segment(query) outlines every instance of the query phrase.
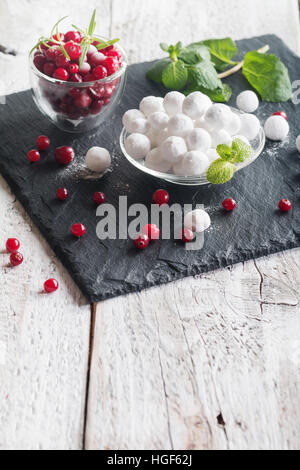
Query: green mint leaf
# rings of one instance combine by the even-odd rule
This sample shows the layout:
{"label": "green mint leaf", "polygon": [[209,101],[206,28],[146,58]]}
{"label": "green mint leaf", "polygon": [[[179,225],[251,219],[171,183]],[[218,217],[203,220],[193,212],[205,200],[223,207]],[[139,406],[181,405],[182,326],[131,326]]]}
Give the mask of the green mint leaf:
{"label": "green mint leaf", "polygon": [[191,46],[200,45],[204,45],[208,47],[210,51],[212,61],[214,62],[215,66],[218,71],[222,72],[230,65],[234,65],[237,63],[232,61],[232,58],[236,55],[238,51],[235,43],[232,39],[228,37],[229,38],[217,39],[213,39],[207,40],[192,44]]}
{"label": "green mint leaf", "polygon": [[181,41],[179,41],[175,46],[175,51],[177,55],[179,55],[183,47],[183,45]]}
{"label": "green mint leaf", "polygon": [[149,79],[156,83],[162,83],[162,75],[163,71],[166,67],[172,63],[171,59],[167,58],[158,61],[149,69],[146,75],[148,79]]}
{"label": "green mint leaf", "polygon": [[232,157],[232,151],[231,147],[225,144],[220,144],[222,145],[217,146],[216,150],[220,157],[224,160],[230,160]]}
{"label": "green mint leaf", "polygon": [[202,61],[196,65],[189,67],[189,80],[194,87],[200,87],[204,88],[208,90],[214,90],[222,87],[222,83],[218,76],[215,68],[212,62],[208,61]]}
{"label": "green mint leaf", "polygon": [[238,138],[233,141],[232,146],[232,161],[235,163],[241,163],[252,156],[253,152],[253,151],[252,147],[240,139],[239,140]]}
{"label": "green mint leaf", "polygon": [[169,47],[167,43],[160,43],[160,48],[165,52],[169,52]]}
{"label": "green mint leaf", "polygon": [[93,13],[88,30],[89,37],[90,36],[92,36],[95,30],[96,26],[96,20],[95,22],[96,16],[96,8],[93,12]]}
{"label": "green mint leaf", "polygon": [[205,61],[210,61],[211,57],[210,52],[208,47],[202,44],[198,44],[196,43],[188,46],[181,50],[180,59],[187,63],[192,65],[196,64],[202,60]]}
{"label": "green mint leaf", "polygon": [[231,163],[220,158],[216,160],[212,163],[208,169],[207,174],[207,179],[210,183],[215,184],[223,184],[232,179],[233,176],[236,170],[236,169],[235,165]]}
{"label": "green mint leaf", "polygon": [[178,60],[177,62],[172,62],[163,69],[162,74],[162,81],[165,87],[172,90],[182,90],[185,86],[187,82],[188,78],[188,72],[184,63]]}
{"label": "green mint leaf", "polygon": [[243,74],[245,77],[261,96],[264,101],[273,102],[285,102],[292,98],[292,88],[288,70],[278,57],[273,54],[261,54],[255,51],[246,53],[244,61]]}
{"label": "green mint leaf", "polygon": [[229,101],[231,97],[232,93],[232,88],[228,85],[226,84],[221,87],[223,88],[218,88],[214,90],[209,90],[202,87],[198,87],[192,85],[183,93],[187,95],[195,91],[200,91],[208,96],[212,101],[221,103],[225,103]]}

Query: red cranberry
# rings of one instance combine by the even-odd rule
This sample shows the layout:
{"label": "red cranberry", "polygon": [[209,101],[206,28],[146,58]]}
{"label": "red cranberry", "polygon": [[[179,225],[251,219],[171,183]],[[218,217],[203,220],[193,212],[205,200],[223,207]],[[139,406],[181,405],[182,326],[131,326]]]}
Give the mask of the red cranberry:
{"label": "red cranberry", "polygon": [[39,71],[43,72],[43,69],[46,62],[46,60],[45,56],[41,54],[38,54],[34,57],[33,62],[35,66]]}
{"label": "red cranberry", "polygon": [[109,76],[114,74],[119,68],[119,66],[118,62],[115,58],[111,57],[107,57],[103,63],[103,64],[107,70],[107,72]]}
{"label": "red cranberry", "polygon": [[288,120],[287,115],[284,111],[278,111],[274,113],[271,115],[276,116],[280,116],[287,120]]}
{"label": "red cranberry", "polygon": [[7,240],[6,244],[6,248],[7,252],[11,253],[15,253],[19,250],[20,246],[20,242],[16,239],[15,238],[11,238]]}
{"label": "red cranberry", "polygon": [[76,31],[70,31],[65,34],[65,40],[66,42],[73,41],[77,43],[80,43],[81,41],[81,33]]}
{"label": "red cranberry", "polygon": [[160,231],[158,227],[154,224],[148,224],[143,227],[142,232],[143,234],[148,236],[149,240],[153,241],[158,240],[160,235]]}
{"label": "red cranberry", "polygon": [[91,106],[90,111],[92,115],[96,115],[100,113],[102,109],[103,105],[103,101],[100,99],[95,101],[94,101]]}
{"label": "red cranberry", "polygon": [[56,33],[53,37],[54,40],[62,42],[65,42],[65,35],[63,33],[59,33],[58,36]]}
{"label": "red cranberry", "polygon": [[185,228],[182,230],[182,234],[181,238],[184,243],[189,243],[193,241],[194,237],[194,232],[192,230]]}
{"label": "red cranberry", "polygon": [[168,204],[170,197],[168,192],[162,189],[160,189],[155,192],[153,196],[153,200],[154,204],[162,205],[164,204]]}
{"label": "red cranberry", "polygon": [[88,90],[92,98],[96,98],[95,97],[99,98],[99,99],[104,97],[105,95],[105,90],[104,86],[97,84],[94,86],[89,88]]}
{"label": "red cranberry", "polygon": [[222,204],[224,209],[227,211],[232,211],[236,208],[237,204],[235,200],[231,198],[228,198],[224,200]]}
{"label": "red cranberry", "polygon": [[74,88],[69,91],[69,95],[73,97],[73,98],[78,96],[82,93],[81,92],[80,88]]}
{"label": "red cranberry", "polygon": [[50,141],[48,137],[42,135],[37,138],[37,146],[39,150],[44,151],[48,149],[50,145]]}
{"label": "red cranberry", "polygon": [[150,241],[148,236],[144,234],[140,234],[134,241],[135,246],[137,249],[142,250],[146,249],[148,246]]}
{"label": "red cranberry", "polygon": [[57,67],[67,67],[69,63],[69,60],[62,54],[60,55],[56,58],[56,63]]}
{"label": "red cranberry", "polygon": [[84,75],[82,76],[89,74],[91,70],[91,65],[89,63],[85,62],[84,62],[82,66],[79,70],[81,75]]}
{"label": "red cranberry", "polygon": [[19,266],[23,261],[23,255],[19,252],[15,252],[17,253],[12,253],[10,256],[10,262],[13,267]]}
{"label": "red cranberry", "polygon": [[56,68],[55,64],[51,62],[49,62],[45,64],[43,70],[44,74],[48,76],[52,77],[54,72]]}
{"label": "red cranberry", "polygon": [[108,74],[106,68],[104,66],[100,65],[96,67],[95,67],[92,73],[93,78],[94,80],[98,80],[106,78]]}
{"label": "red cranberry", "polygon": [[70,76],[70,81],[73,82],[77,83],[81,83],[83,80],[82,76],[79,74],[77,73]]}
{"label": "red cranberry", "polygon": [[89,108],[90,104],[91,106],[92,101],[91,97],[85,92],[83,92],[76,99],[75,97],[74,104],[79,108],[84,109]]}
{"label": "red cranberry", "polygon": [[94,80],[93,81],[93,76],[91,74],[87,74],[83,76],[83,82],[93,82]]}
{"label": "red cranberry", "polygon": [[95,192],[93,196],[93,199],[94,201],[98,206],[104,204],[106,201],[106,197],[104,193],[100,192]]}
{"label": "red cranberry", "polygon": [[110,103],[110,99],[109,98],[105,98],[102,100],[103,106],[109,105],[108,104]]}
{"label": "red cranberry", "polygon": [[40,155],[38,151],[36,150],[32,150],[28,152],[27,156],[29,161],[32,162],[36,162],[40,160]]}
{"label": "red cranberry", "polygon": [[104,94],[105,98],[106,98],[110,99],[113,95],[115,91],[116,87],[114,86],[106,86],[105,89],[105,96]]}
{"label": "red cranberry", "polygon": [[86,229],[84,225],[80,223],[77,223],[72,226],[71,231],[72,235],[79,238],[83,236],[86,232]]}
{"label": "red cranberry", "polygon": [[53,279],[48,279],[44,284],[44,291],[47,293],[52,293],[58,290],[59,284],[57,280]]}
{"label": "red cranberry", "polygon": [[80,45],[72,42],[73,41],[70,41],[66,43],[64,47],[68,54],[71,60],[74,61],[78,60],[80,58],[82,51]]}
{"label": "red cranberry", "polygon": [[47,49],[45,55],[48,61],[52,61],[55,62],[56,58],[60,55],[61,51],[59,46],[54,46],[52,47]]}
{"label": "red cranberry", "polygon": [[68,65],[68,69],[71,74],[77,74],[79,71],[79,65],[75,64],[76,63],[72,63]]}
{"label": "red cranberry", "polygon": [[291,202],[287,199],[283,199],[279,202],[278,206],[281,211],[286,212],[290,211],[292,207],[292,206]]}
{"label": "red cranberry", "polygon": [[63,68],[59,68],[55,70],[53,74],[53,78],[54,78],[58,80],[64,81],[68,81],[69,77],[69,74],[67,70]]}
{"label": "red cranberry", "polygon": [[65,165],[70,163],[74,160],[75,156],[75,153],[73,148],[68,146],[64,146],[57,148],[55,151],[55,160],[59,163]]}
{"label": "red cranberry", "polygon": [[109,52],[109,57],[112,57],[117,58],[118,61],[120,61],[122,57],[119,51],[115,49],[114,49],[110,51]]}
{"label": "red cranberry", "polygon": [[111,45],[107,47],[106,50],[108,52],[112,51],[113,49],[114,51],[114,45]]}
{"label": "red cranberry", "polygon": [[59,188],[56,193],[57,199],[61,200],[59,201],[64,201],[68,198],[69,194],[68,190],[65,188]]}

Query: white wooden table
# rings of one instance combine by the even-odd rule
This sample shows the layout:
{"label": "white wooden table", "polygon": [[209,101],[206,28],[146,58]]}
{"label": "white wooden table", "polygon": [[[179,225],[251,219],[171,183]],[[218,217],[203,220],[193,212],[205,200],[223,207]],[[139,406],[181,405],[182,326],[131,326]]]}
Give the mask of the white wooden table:
{"label": "white wooden table", "polygon": [[[97,304],[95,316],[77,288],[1,178],[0,183],[0,204],[1,224],[0,239],[1,281],[0,320],[0,449],[203,449],[300,449],[300,308],[300,250],[295,250],[211,273]],[[236,39],[266,33],[277,33],[295,52],[300,50],[299,21],[297,0],[184,0],[97,0],[99,30],[104,35],[121,37],[132,63],[155,58],[162,54],[157,46],[160,41],[173,42],[181,40],[187,43],[204,38],[230,35]],[[18,52],[16,56],[0,53],[1,78],[7,94],[30,87],[26,73],[26,53],[39,35],[47,31],[57,18],[71,13],[74,23],[87,23],[92,8],[89,1],[0,0],[0,45]],[[7,267],[7,255],[2,252],[6,238],[16,236],[21,240],[25,263],[15,271]],[[60,279],[60,290],[52,297],[40,294],[42,281],[50,276]],[[91,341],[94,321],[94,343]]]}

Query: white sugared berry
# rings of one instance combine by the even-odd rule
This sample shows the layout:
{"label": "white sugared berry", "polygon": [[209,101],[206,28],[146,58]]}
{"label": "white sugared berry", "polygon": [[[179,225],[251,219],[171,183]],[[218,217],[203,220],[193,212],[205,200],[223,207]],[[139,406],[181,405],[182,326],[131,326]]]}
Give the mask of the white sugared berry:
{"label": "white sugared berry", "polygon": [[267,138],[274,141],[282,141],[288,136],[289,130],[289,125],[286,119],[285,120],[282,116],[276,115],[268,118],[266,122],[264,127],[265,133]]}
{"label": "white sugared berry", "polygon": [[299,153],[300,153],[300,135],[299,135],[296,140],[296,147]]}
{"label": "white sugared berry", "polygon": [[164,160],[162,158],[160,150],[157,148],[155,148],[150,151],[146,157],[145,162],[145,166],[150,169],[164,173],[167,173],[171,168],[171,163]]}
{"label": "white sugared berry", "polygon": [[195,128],[188,134],[186,140],[188,148],[190,151],[195,150],[200,150],[204,152],[210,148],[212,143],[212,140],[210,134],[204,129],[199,128]]}
{"label": "white sugared berry", "polygon": [[186,153],[182,159],[177,163],[173,166],[173,170],[176,175],[185,176],[197,176],[201,175],[206,172],[210,164],[207,156],[203,152],[199,151],[191,151]]}
{"label": "white sugared berry", "polygon": [[251,114],[244,114],[240,116],[241,122],[241,127],[239,133],[240,134],[246,137],[249,141],[254,140],[257,136],[259,132],[260,128],[260,123],[259,119],[255,116]]}
{"label": "white sugared berry", "polygon": [[226,124],[227,121],[228,123],[230,109],[224,105],[222,104],[213,104],[206,112],[204,119],[206,123],[207,126],[215,131],[217,131],[225,128]]}
{"label": "white sugared berry", "polygon": [[201,118],[195,121],[194,126],[196,128],[200,128],[204,129],[208,132],[210,133],[214,131],[212,129],[205,120],[204,117]]}
{"label": "white sugared berry", "polygon": [[132,127],[132,123],[138,119],[144,119],[145,117],[145,115],[140,111],[136,109],[133,109],[129,110],[124,114],[122,119],[123,125],[128,132],[131,133],[135,132]]}
{"label": "white sugared berry", "polygon": [[168,125],[168,131],[170,136],[173,136],[186,137],[189,132],[194,128],[194,124],[192,119],[189,117],[183,114],[176,114],[170,118]]}
{"label": "white sugared berry", "polygon": [[132,122],[130,126],[131,130],[130,129],[130,133],[134,133],[147,134],[147,133],[150,129],[150,125],[147,119],[143,118],[140,118],[133,121]]}
{"label": "white sugared berry", "polygon": [[166,94],[163,103],[164,108],[169,116],[173,116],[173,115],[182,113],[182,106],[185,99],[185,95],[177,91],[173,91]]}
{"label": "white sugared berry", "polygon": [[97,147],[92,147],[87,153],[85,160],[87,167],[92,171],[98,173],[102,173],[108,169],[110,167],[111,163],[111,157],[109,152],[105,148]]}
{"label": "white sugared berry", "polygon": [[128,137],[127,138],[125,142],[125,148],[129,155],[133,158],[138,160],[139,159],[145,158],[148,153],[149,153],[151,149],[151,145],[150,141],[148,137],[142,134],[133,133]]}
{"label": "white sugared berry", "polygon": [[149,125],[150,125],[153,130],[157,132],[162,130],[166,128],[168,124],[169,120],[169,116],[166,113],[162,112],[156,112],[151,114],[148,118]]}
{"label": "white sugared berry", "polygon": [[199,209],[197,209],[188,213],[187,213],[184,219],[184,227],[193,231],[194,232],[200,233],[206,230],[210,227],[211,223],[211,221],[210,217],[206,211]]}
{"label": "white sugared berry", "polygon": [[211,148],[206,151],[206,156],[207,156],[210,163],[211,163],[217,159],[221,157],[219,155],[216,150],[216,149]]}
{"label": "white sugared berry", "polygon": [[210,98],[206,95],[200,92],[194,92],[185,98],[182,108],[184,114],[195,120],[201,118],[212,104]]}
{"label": "white sugared berry", "polygon": [[229,133],[223,129],[220,130],[212,134],[212,143],[211,147],[213,148],[217,148],[219,144],[220,145],[223,144],[227,145],[231,147],[232,143],[232,139]]}
{"label": "white sugared berry", "polygon": [[183,138],[176,136],[172,136],[170,137],[169,137],[161,144],[160,149],[161,154],[163,159],[173,164],[177,163],[182,157],[183,155],[187,153],[187,148],[185,140]]}
{"label": "white sugared berry", "polygon": [[259,100],[257,96],[254,92],[250,90],[246,90],[238,95],[236,102],[238,108],[246,113],[252,113],[256,111],[258,109],[259,105]]}
{"label": "white sugared berry", "polygon": [[143,98],[143,99],[140,104],[140,111],[145,114],[146,118],[147,117],[156,112],[162,112],[164,111],[163,102],[163,98],[159,97],[150,96]]}
{"label": "white sugared berry", "polygon": [[231,112],[226,123],[224,128],[230,135],[234,135],[238,133],[240,130],[241,126],[241,122],[240,117],[236,114],[232,112]]}

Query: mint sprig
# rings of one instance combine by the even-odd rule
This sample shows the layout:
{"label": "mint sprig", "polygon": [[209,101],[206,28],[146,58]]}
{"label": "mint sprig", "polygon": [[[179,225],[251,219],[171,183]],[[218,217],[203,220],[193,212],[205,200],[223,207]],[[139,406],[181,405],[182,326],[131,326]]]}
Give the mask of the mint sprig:
{"label": "mint sprig", "polygon": [[252,147],[240,139],[236,138],[233,142],[231,147],[225,144],[219,145],[216,150],[220,157],[211,164],[207,171],[207,179],[210,183],[215,184],[223,184],[231,180],[235,173],[237,169],[236,164],[243,162],[247,159],[251,157],[253,151]]}

